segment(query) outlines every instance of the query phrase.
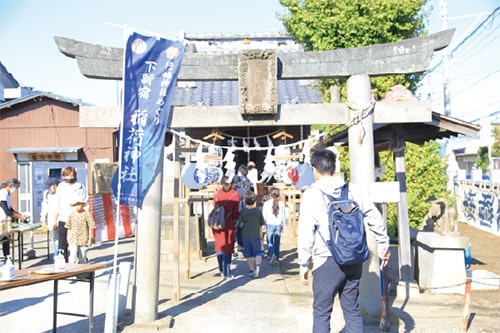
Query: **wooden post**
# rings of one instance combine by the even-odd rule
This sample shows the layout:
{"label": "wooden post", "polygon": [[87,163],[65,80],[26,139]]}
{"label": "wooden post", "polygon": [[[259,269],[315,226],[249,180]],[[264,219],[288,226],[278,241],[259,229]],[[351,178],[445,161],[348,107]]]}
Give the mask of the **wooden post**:
{"label": "wooden post", "polygon": [[186,279],[190,279],[190,218],[189,195],[189,190],[187,187],[185,193],[184,207],[185,239],[185,245],[184,243],[185,249],[185,267],[186,265],[185,275]]}
{"label": "wooden post", "polygon": [[462,324],[462,332],[467,332],[469,323],[469,317],[470,315],[469,310],[471,298],[471,287],[472,279],[467,277],[466,282],[465,288],[464,303],[463,313]]}
{"label": "wooden post", "polygon": [[196,213],[194,214],[195,222],[195,235],[196,235],[194,239],[196,243],[197,253],[197,260],[201,260],[202,256],[202,247],[198,245],[201,243],[202,243],[201,240],[200,235],[201,235],[200,231],[200,227],[199,223],[200,219],[200,214]]}
{"label": "wooden post", "polygon": [[179,151],[179,143],[178,139],[174,137],[173,139],[175,143],[174,154],[174,180],[173,185],[174,189],[173,204],[173,247],[174,267],[173,274],[174,272],[173,281],[173,298],[177,303],[180,299],[180,278],[179,255],[179,194],[180,174],[179,170],[180,166],[179,160],[180,156]]}
{"label": "wooden post", "polygon": [[411,258],[411,245],[408,214],[408,205],[406,185],[405,162],[405,146],[404,133],[402,133],[402,127],[399,123],[394,125],[394,136],[393,140],[395,148],[394,153],[395,180],[399,182],[400,188],[400,201],[398,204],[398,231],[399,245],[398,249],[399,253],[399,268],[400,280],[407,283],[414,280],[414,270]]}
{"label": "wooden post", "polygon": [[[290,231],[288,231],[292,233],[292,242],[293,246],[296,246],[297,244],[297,234],[296,236],[297,230],[297,219],[296,215],[297,211],[296,208],[297,202],[296,197],[296,193],[294,193],[292,199],[292,212],[293,216],[292,223],[290,227]],[[299,190],[299,196],[301,192]]]}
{"label": "wooden post", "polygon": [[388,272],[388,267],[386,267],[380,271],[381,277],[380,279],[381,283],[381,304],[380,319],[379,328],[381,332],[385,332],[390,331],[392,324],[390,318],[390,309],[391,307],[389,299],[389,293],[388,289],[389,285]]}
{"label": "wooden post", "polygon": [[[381,276],[380,278],[381,282],[381,307],[379,328],[381,332],[385,332],[389,331],[391,327],[390,314],[389,293],[388,289],[389,285],[389,281],[387,272],[388,268],[387,266],[380,271]],[[380,203],[380,208],[385,225],[387,229],[387,218],[388,206],[386,202]]]}

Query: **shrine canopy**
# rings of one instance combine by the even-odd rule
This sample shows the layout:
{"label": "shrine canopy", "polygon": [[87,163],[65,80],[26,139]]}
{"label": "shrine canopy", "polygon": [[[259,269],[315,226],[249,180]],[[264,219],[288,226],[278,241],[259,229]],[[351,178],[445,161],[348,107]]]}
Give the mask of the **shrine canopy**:
{"label": "shrine canopy", "polygon": [[[432,121],[419,123],[409,123],[397,124],[401,126],[405,141],[420,145],[427,141],[452,137],[461,135],[475,137],[479,134],[480,126],[450,116],[446,116],[436,112],[432,112]],[[393,124],[373,124],[375,151],[382,151],[390,149],[393,138]],[[337,143],[344,145],[348,145],[348,130],[346,129],[320,142],[317,147],[327,147]]]}
{"label": "shrine canopy", "polygon": [[[479,134],[480,126],[462,120],[451,116],[446,116],[437,112],[432,111],[430,121],[392,123],[388,118],[386,122],[382,119],[376,117],[382,113],[375,113],[373,129],[375,151],[382,151],[391,149],[394,145],[394,140],[396,140],[396,133],[403,141],[421,145],[427,141],[448,138],[461,135],[471,137],[477,137]],[[405,88],[401,86],[392,87],[382,101],[391,103],[393,109],[398,113],[398,105],[400,105],[401,112],[404,112],[405,105],[409,102],[415,102],[416,98]],[[317,145],[320,147],[325,147],[337,144],[348,145],[348,128],[322,141]],[[395,126],[399,129],[395,132]]]}

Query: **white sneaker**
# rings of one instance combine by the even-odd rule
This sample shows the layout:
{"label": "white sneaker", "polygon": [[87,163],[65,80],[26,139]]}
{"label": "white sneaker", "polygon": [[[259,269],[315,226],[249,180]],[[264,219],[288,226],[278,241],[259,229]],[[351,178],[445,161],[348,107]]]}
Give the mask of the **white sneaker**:
{"label": "white sneaker", "polygon": [[260,266],[256,266],[253,276],[253,278],[258,278],[260,271]]}
{"label": "white sneaker", "polygon": [[273,255],[270,262],[271,266],[275,266],[277,262],[277,257],[274,255]]}

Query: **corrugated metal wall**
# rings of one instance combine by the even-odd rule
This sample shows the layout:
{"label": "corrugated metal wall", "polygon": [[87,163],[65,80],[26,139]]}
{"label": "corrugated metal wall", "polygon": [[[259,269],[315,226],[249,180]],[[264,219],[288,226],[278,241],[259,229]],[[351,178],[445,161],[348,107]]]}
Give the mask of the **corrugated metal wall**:
{"label": "corrugated metal wall", "polygon": [[[89,168],[95,159],[108,159],[113,162],[112,135],[114,129],[108,128],[79,128],[79,106],[68,102],[60,101],[45,97],[37,97],[22,103],[14,104],[9,108],[1,108],[0,113],[0,183],[9,178],[17,176],[17,166],[14,155],[6,152],[7,149],[18,148],[79,147],[83,147],[83,151],[79,155],[79,161],[87,162]],[[90,179],[91,174],[89,169],[88,179]]]}

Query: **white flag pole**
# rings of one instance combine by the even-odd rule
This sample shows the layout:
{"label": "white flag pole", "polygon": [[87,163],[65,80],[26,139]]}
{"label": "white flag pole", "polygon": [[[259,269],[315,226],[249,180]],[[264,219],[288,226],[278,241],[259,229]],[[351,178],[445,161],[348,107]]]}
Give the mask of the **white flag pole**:
{"label": "white flag pole", "polygon": [[117,183],[117,196],[116,205],[115,228],[114,254],[113,257],[113,268],[108,287],[107,298],[107,307],[105,323],[105,333],[116,333],[117,325],[119,293],[120,285],[120,272],[117,271],[118,261],[118,234],[121,217],[120,205],[121,195],[121,182],[120,178],[122,170],[123,134],[124,97],[125,71],[126,62],[125,61],[127,40],[131,30],[125,26],[123,28],[123,36],[124,40],[123,57],[124,60],[123,65],[122,91],[121,98],[121,118],[119,130],[119,149],[118,160]]}

